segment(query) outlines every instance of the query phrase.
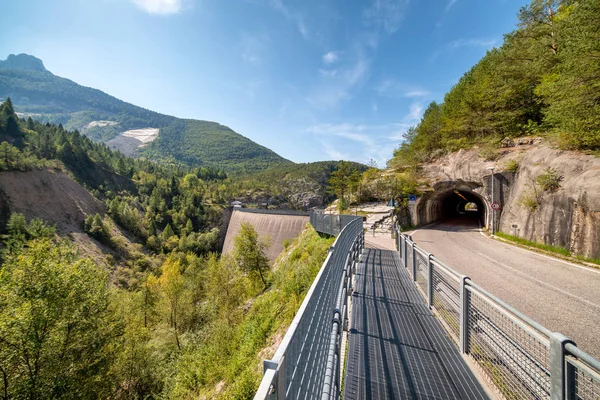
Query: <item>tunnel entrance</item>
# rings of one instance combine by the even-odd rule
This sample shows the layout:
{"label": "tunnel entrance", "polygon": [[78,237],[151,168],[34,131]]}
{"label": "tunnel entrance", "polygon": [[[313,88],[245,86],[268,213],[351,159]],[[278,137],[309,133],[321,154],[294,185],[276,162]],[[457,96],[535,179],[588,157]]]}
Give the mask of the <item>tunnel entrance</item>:
{"label": "tunnel entrance", "polygon": [[481,195],[473,191],[473,188],[466,185],[460,185],[448,183],[432,192],[427,193],[421,197],[416,205],[416,225],[422,225],[445,220],[460,220],[469,221],[477,225],[486,226],[487,211],[486,202]]}

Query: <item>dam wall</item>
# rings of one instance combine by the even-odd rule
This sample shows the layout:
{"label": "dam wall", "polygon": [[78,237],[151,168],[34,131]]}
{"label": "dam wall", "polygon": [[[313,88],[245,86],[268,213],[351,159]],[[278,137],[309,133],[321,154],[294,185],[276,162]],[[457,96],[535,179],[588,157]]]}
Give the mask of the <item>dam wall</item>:
{"label": "dam wall", "polygon": [[291,240],[299,236],[309,221],[310,213],[291,210],[269,210],[241,209],[237,208],[233,210],[227,230],[223,247],[223,254],[230,253],[233,249],[234,239],[239,232],[242,223],[250,223],[261,237],[269,236],[271,244],[267,251],[267,253],[272,265],[283,249],[283,242],[287,239]]}

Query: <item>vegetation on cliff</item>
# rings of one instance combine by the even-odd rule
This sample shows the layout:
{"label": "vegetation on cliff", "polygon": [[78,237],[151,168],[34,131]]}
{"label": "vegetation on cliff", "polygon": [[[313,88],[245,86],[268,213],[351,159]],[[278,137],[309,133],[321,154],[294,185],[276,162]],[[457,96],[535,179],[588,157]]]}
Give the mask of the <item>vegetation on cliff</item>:
{"label": "vegetation on cliff", "polygon": [[600,0],[535,0],[520,10],[518,29],[506,35],[502,46],[490,50],[483,59],[467,72],[447,94],[441,104],[434,102],[430,104],[418,125],[408,130],[401,146],[396,150],[390,164],[394,166],[405,166],[429,161],[449,152],[475,145],[496,147],[503,138],[530,135],[545,136],[564,149],[595,150],[600,148],[600,50]]}

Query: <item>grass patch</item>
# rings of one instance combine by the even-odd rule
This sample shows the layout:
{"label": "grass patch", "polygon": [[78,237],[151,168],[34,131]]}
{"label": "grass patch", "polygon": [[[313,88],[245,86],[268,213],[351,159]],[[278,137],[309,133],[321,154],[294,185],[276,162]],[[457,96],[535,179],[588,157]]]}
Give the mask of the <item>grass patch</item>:
{"label": "grass patch", "polygon": [[496,232],[496,236],[516,243],[522,245],[530,247],[561,255],[565,257],[576,259],[585,262],[600,265],[600,259],[595,259],[573,254],[567,249],[559,246],[554,246],[540,243],[528,240],[523,238],[500,232]]}

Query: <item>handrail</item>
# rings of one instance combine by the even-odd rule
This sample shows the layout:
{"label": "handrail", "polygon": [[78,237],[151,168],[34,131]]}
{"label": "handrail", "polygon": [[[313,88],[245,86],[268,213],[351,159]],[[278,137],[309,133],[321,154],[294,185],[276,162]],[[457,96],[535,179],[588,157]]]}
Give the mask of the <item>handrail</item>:
{"label": "handrail", "polygon": [[[395,226],[396,244],[405,268],[412,272],[415,285],[427,285],[427,302],[443,323],[444,327],[457,342],[462,353],[471,357],[505,398],[548,398],[554,400],[574,398],[596,400],[600,397],[600,361],[580,349],[570,339],[559,333],[553,332],[483,288],[416,245],[410,236],[406,235]],[[416,267],[416,261],[407,250],[409,246],[414,253],[427,257],[429,265],[426,273]],[[450,282],[434,278],[437,269],[458,280],[458,285],[452,287]]]}
{"label": "handrail", "polygon": [[[364,245],[363,219],[352,216],[343,216],[338,220],[344,223],[328,255],[305,297],[289,328],[271,360],[264,360],[265,373],[254,399],[285,399],[289,393],[304,393],[306,398],[327,398],[331,395],[339,397],[340,384],[339,379],[340,372],[339,351],[340,336],[347,324],[347,295],[351,289],[353,270]],[[311,215],[311,223],[316,226],[318,222],[318,216]],[[306,371],[307,365],[311,366],[310,370]],[[323,346],[326,341],[329,345]]]}

